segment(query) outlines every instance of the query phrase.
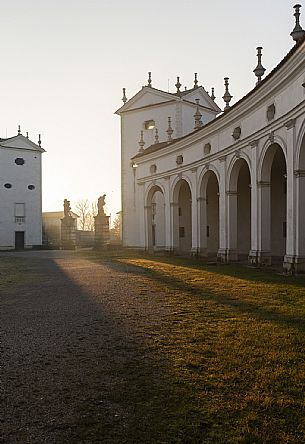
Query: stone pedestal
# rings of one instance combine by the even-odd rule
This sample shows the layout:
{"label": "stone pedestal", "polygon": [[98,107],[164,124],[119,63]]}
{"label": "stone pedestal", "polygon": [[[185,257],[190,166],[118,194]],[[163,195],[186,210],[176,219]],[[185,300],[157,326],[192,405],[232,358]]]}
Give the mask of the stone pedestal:
{"label": "stone pedestal", "polygon": [[94,244],[96,249],[106,249],[108,245],[110,240],[109,227],[109,220],[110,216],[106,216],[105,214],[99,214],[94,218],[95,220],[94,224],[95,230],[95,242]]}
{"label": "stone pedestal", "polygon": [[65,216],[61,221],[61,248],[65,250],[74,250],[76,246],[76,231],[75,220],[70,216]]}
{"label": "stone pedestal", "polygon": [[283,265],[283,269],[284,273],[289,274],[293,274],[304,273],[305,271],[305,258],[303,257],[295,256],[285,255]]}
{"label": "stone pedestal", "polygon": [[248,258],[249,263],[253,266],[263,267],[267,266],[271,266],[271,261],[272,263],[271,257],[271,253],[267,251],[266,252],[255,250],[250,250]]}

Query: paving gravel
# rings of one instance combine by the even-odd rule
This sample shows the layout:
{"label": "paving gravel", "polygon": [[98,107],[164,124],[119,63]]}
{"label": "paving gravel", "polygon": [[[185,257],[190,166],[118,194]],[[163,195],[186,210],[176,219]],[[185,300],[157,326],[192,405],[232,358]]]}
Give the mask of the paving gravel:
{"label": "paving gravel", "polygon": [[146,339],[167,315],[168,308],[159,303],[164,295],[152,291],[146,277],[139,274],[135,275],[127,267],[95,263],[69,252],[42,251],[38,252],[0,253],[0,259],[16,260],[20,278],[1,289],[1,366],[0,443],[136,443],[163,442],[162,434],[170,421],[170,413],[180,393],[171,389],[166,359],[156,355]]}

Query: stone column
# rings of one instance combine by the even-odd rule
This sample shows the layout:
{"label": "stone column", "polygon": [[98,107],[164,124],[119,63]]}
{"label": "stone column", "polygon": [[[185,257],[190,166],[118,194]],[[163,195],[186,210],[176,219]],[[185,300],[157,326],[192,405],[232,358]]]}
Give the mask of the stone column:
{"label": "stone column", "polygon": [[257,182],[258,202],[258,241],[257,264],[260,265],[271,265],[271,182],[261,181]]}
{"label": "stone column", "polygon": [[171,231],[171,252],[174,253],[178,250],[179,246],[179,203],[177,202],[170,202],[170,210],[171,228],[170,233]]}
{"label": "stone column", "polygon": [[219,248],[217,256],[219,261],[223,263],[227,263],[229,259],[228,257],[227,244],[227,207],[226,184],[226,156],[219,158],[220,163],[219,168],[220,172],[219,185]]}
{"label": "stone column", "polygon": [[298,260],[296,249],[296,198],[296,178],[294,172],[294,158],[296,150],[296,142],[295,119],[291,119],[286,123],[287,135],[287,157],[286,161],[287,173],[287,202],[286,225],[286,253],[284,257],[283,268],[288,273],[293,273],[296,271]]}
{"label": "stone column", "polygon": [[150,205],[145,205],[144,208],[144,217],[145,223],[144,221],[145,229],[145,250],[148,251],[152,250],[153,247],[152,242],[152,206]]}
{"label": "stone column", "polygon": [[199,251],[199,237],[198,214],[198,209],[197,194],[198,196],[197,187],[197,168],[194,168],[190,171],[192,171],[192,195],[191,199],[192,199],[191,203],[192,225],[192,240],[191,255],[198,255]]}
{"label": "stone column", "polygon": [[259,234],[258,225],[258,196],[257,173],[257,159],[258,147],[259,141],[255,140],[250,144],[251,148],[251,166],[252,171],[250,172],[251,176],[251,247],[248,258],[250,263],[255,266],[259,264],[259,245],[258,232]]}
{"label": "stone column", "polygon": [[167,178],[164,178],[164,187],[165,195],[164,193],[165,213],[165,251],[169,254],[173,253],[172,235],[171,230],[172,232],[171,215],[170,193],[170,182],[169,177],[165,177]]}
{"label": "stone column", "polygon": [[228,247],[227,254],[228,261],[238,261],[237,244],[237,191],[226,191],[227,198],[228,214],[228,223],[227,228],[228,236],[227,243]]}
{"label": "stone column", "polygon": [[197,199],[198,213],[198,239],[199,253],[200,255],[205,257],[208,255],[207,248],[207,236],[206,232],[207,222],[207,201],[206,197],[198,197]]}
{"label": "stone column", "polygon": [[305,215],[305,204],[304,206],[305,198],[305,170],[295,170],[296,182],[296,246],[295,269],[296,272],[305,272]]}

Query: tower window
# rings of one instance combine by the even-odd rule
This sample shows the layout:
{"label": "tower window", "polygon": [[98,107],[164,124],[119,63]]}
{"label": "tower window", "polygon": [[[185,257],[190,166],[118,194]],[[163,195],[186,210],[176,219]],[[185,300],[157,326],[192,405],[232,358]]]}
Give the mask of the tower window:
{"label": "tower window", "polygon": [[5,182],[4,187],[8,189],[12,188],[12,184],[8,183],[6,183]]}
{"label": "tower window", "polygon": [[31,184],[32,185],[28,185],[28,189],[30,190],[34,190],[35,188],[35,186]]}
{"label": "tower window", "polygon": [[155,128],[155,121],[153,120],[149,120],[144,122],[144,127],[146,130],[150,130]]}
{"label": "tower window", "polygon": [[25,161],[23,158],[16,158],[15,161],[16,165],[24,165]]}

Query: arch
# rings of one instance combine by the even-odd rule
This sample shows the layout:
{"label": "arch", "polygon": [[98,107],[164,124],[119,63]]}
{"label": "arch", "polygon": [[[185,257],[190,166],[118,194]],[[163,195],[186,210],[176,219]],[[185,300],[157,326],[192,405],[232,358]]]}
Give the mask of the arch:
{"label": "arch", "polygon": [[148,250],[165,250],[165,208],[164,189],[161,185],[157,184],[152,184],[146,192],[145,206],[146,212],[147,246]]}
{"label": "arch", "polygon": [[206,169],[204,173],[201,177],[199,205],[199,219],[200,251],[201,255],[212,257],[216,259],[219,248],[219,178],[214,169]]}
{"label": "arch", "polygon": [[303,157],[303,146],[305,138],[305,119],[304,119],[299,130],[296,143],[296,160],[297,158],[296,169],[299,170],[304,170],[305,168],[305,160]]}
{"label": "arch", "polygon": [[186,181],[189,186],[191,193],[192,197],[193,195],[192,184],[191,179],[185,174],[180,175],[182,176],[176,176],[171,186],[170,192],[170,196],[171,202],[177,203],[178,201],[178,196],[179,188],[177,188],[177,184],[178,186],[181,181]]}
{"label": "arch", "polygon": [[304,147],[305,139],[305,118],[302,124],[297,137],[296,150],[296,170],[305,170],[305,151]]}
{"label": "arch", "polygon": [[[274,149],[269,153],[270,148],[275,147],[282,149],[286,164],[287,162],[287,146],[283,139],[277,136],[274,136],[274,141],[272,142],[269,140],[266,141],[261,151],[258,162],[258,172],[257,177],[259,182],[266,181],[266,175],[268,178],[268,171],[270,172],[272,162],[274,153]],[[266,159],[268,161],[265,163]],[[267,159],[266,157],[267,154]]]}
{"label": "arch", "polygon": [[209,167],[206,166],[203,168],[198,178],[197,184],[198,194],[199,197],[203,197],[202,191],[204,188],[204,180],[207,180],[207,178],[206,174],[211,171],[212,172],[214,173],[217,179],[219,185],[220,179],[220,174],[217,168],[214,164],[213,165],[212,163],[207,166]]}
{"label": "arch", "polygon": [[248,258],[251,245],[251,164],[247,156],[241,156],[232,160],[230,165],[228,177],[228,237],[230,254],[231,260],[244,260]]}
{"label": "arch", "polygon": [[282,260],[286,250],[287,193],[287,166],[286,153],[282,146],[275,142],[266,146],[262,153],[259,174],[260,213],[261,249],[264,255],[270,257],[270,261],[274,263]]}
{"label": "arch", "polygon": [[183,254],[190,253],[192,245],[192,191],[190,183],[185,176],[174,182],[174,186],[172,190],[173,201],[171,202],[173,214],[173,240],[174,250]]}
{"label": "arch", "polygon": [[227,180],[226,189],[230,191],[236,191],[238,175],[239,174],[239,170],[244,160],[247,164],[250,172],[251,182],[252,180],[252,168],[251,161],[248,155],[244,153],[240,153],[240,155],[236,156],[236,155],[232,158],[228,166],[227,171]]}
{"label": "arch", "polygon": [[297,255],[301,258],[305,258],[305,119],[301,128],[297,142],[298,158],[296,180],[297,202],[296,232],[296,251]]}

